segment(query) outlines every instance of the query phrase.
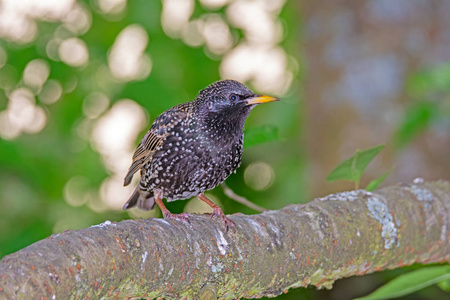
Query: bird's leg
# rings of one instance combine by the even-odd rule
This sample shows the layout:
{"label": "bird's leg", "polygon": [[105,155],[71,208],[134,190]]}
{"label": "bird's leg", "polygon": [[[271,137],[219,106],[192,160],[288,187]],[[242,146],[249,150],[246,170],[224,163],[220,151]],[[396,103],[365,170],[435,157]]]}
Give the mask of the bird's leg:
{"label": "bird's leg", "polygon": [[178,220],[182,221],[186,223],[190,223],[189,218],[191,215],[187,213],[175,214],[171,213],[165,206],[162,200],[162,196],[158,193],[155,192],[155,202],[160,208],[162,212],[164,219],[171,219]]}
{"label": "bird's leg", "polygon": [[223,212],[219,206],[218,206],[210,200],[202,193],[197,196],[199,200],[201,200],[207,204],[212,208],[213,208],[213,213],[211,214],[211,218],[220,218],[223,222],[225,226],[226,230],[228,230],[228,227],[231,226],[235,226],[234,222],[231,221]]}

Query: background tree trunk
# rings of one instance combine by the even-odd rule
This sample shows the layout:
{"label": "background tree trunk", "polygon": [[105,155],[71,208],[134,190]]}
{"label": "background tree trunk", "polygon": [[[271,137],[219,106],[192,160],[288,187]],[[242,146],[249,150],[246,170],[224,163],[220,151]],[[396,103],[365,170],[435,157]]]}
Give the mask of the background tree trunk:
{"label": "background tree trunk", "polygon": [[118,223],[106,222],[89,228],[56,234],[5,257],[0,262],[0,299],[85,299],[102,297],[106,299],[131,298],[152,298],[160,296],[165,298],[204,299],[275,296],[291,288],[312,284],[319,288],[331,288],[334,281],[340,278],[400,267],[416,263],[450,262],[450,183],[443,181],[425,183],[403,184],[384,188],[372,193],[361,190],[336,194],[315,200],[305,205],[289,205],[283,209],[250,216],[238,214],[229,218],[237,224],[226,233],[221,224],[205,215],[194,215],[190,225],[179,222],[160,219],[128,220]]}

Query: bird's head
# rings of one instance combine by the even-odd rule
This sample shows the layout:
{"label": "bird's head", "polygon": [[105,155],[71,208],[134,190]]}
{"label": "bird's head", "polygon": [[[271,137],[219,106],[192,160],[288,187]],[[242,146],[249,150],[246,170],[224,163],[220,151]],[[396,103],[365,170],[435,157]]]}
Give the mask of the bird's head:
{"label": "bird's head", "polygon": [[201,110],[204,112],[215,114],[224,114],[230,117],[233,116],[241,116],[245,119],[252,108],[259,104],[280,100],[274,97],[263,95],[255,94],[243,84],[234,80],[222,80],[214,83],[199,92],[196,100],[200,102]]}

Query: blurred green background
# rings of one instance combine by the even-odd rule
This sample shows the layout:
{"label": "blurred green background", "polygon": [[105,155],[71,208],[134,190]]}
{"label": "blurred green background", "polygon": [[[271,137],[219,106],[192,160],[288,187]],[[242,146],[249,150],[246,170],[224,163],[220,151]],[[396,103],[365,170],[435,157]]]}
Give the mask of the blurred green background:
{"label": "blurred green background", "polygon": [[[262,106],[253,111],[246,124],[247,136],[255,135],[265,130],[276,133],[276,139],[245,148],[242,167],[227,180],[227,185],[237,193],[266,208],[277,209],[291,203],[304,203],[315,197],[352,188],[352,183],[326,183],[324,179],[337,164],[352,155],[356,148],[363,149],[384,143],[388,146],[369,168],[363,180],[363,185],[395,165],[395,169],[384,184],[408,181],[420,176],[427,180],[450,179],[450,34],[450,1],[361,1],[350,3],[271,0],[152,0],[30,1],[0,0],[0,258],[52,234],[69,229],[79,229],[103,222],[161,215],[158,210],[148,212],[120,210],[134,188],[121,186],[134,149],[154,119],[165,110],[179,103],[193,100],[200,89],[221,78],[232,78],[247,83],[254,91],[281,97],[283,101]],[[363,295],[404,270],[398,270],[338,281],[334,290],[297,289],[279,297],[285,299],[344,299]],[[220,186],[207,194],[222,206],[226,213],[242,212],[248,214],[256,212],[226,197]],[[171,202],[167,206],[173,212],[205,210],[199,200]],[[437,287],[432,287],[405,299],[437,299],[441,292]]]}

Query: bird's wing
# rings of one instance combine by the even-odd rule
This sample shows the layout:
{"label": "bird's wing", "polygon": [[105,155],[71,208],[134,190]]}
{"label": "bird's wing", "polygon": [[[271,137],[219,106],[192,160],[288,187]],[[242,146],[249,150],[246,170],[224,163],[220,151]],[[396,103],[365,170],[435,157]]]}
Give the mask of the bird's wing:
{"label": "bird's wing", "polygon": [[184,105],[178,105],[162,113],[154,122],[151,127],[137,147],[133,155],[132,163],[124,180],[124,186],[127,186],[131,181],[133,175],[145,165],[151,158],[157,149],[163,142],[168,133],[167,129],[172,127],[186,117],[187,113]]}

